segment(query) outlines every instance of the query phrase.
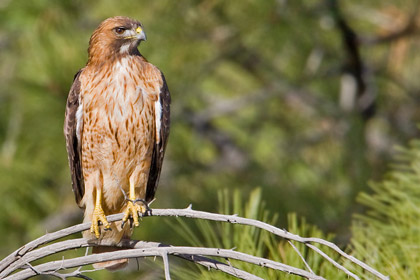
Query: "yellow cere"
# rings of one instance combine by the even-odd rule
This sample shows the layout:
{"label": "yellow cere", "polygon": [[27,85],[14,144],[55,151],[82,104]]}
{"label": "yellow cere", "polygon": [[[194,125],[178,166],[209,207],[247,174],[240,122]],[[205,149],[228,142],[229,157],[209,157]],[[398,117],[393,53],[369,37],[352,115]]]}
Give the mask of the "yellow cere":
{"label": "yellow cere", "polygon": [[142,28],[141,27],[137,27],[136,32],[137,33],[141,33],[142,32]]}

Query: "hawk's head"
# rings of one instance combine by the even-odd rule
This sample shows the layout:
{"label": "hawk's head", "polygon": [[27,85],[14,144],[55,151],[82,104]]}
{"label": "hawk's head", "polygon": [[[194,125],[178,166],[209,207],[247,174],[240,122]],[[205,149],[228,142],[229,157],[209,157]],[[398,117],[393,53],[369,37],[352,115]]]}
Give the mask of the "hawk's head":
{"label": "hawk's head", "polygon": [[138,54],[137,47],[141,41],[146,41],[146,36],[144,32],[142,24],[139,21],[126,17],[119,16],[110,18],[103,21],[93,33],[90,39],[88,52],[89,54],[89,61],[96,58],[102,60],[129,54]]}

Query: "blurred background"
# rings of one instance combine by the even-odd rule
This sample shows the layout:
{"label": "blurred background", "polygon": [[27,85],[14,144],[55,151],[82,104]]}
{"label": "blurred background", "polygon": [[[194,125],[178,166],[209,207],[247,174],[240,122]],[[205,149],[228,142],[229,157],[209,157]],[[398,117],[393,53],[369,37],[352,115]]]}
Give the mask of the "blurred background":
{"label": "blurred background", "polygon": [[[144,25],[148,40],[140,45],[140,52],[164,73],[172,95],[172,124],[167,156],[153,208],[182,208],[192,204],[195,210],[218,211],[218,194],[222,190],[238,190],[244,199],[258,186],[267,209],[279,216],[278,226],[284,225],[288,213],[294,212],[325,232],[335,233],[340,244],[346,244],[350,237],[351,216],[365,210],[355,200],[361,191],[369,192],[368,181],[382,178],[398,145],[405,145],[420,134],[416,124],[420,119],[420,53],[418,0],[327,1],[250,0],[236,1],[209,0],[113,1],[52,1],[0,0],[0,235],[0,258],[27,242],[45,233],[81,222],[82,212],[75,203],[71,187],[64,136],[62,131],[66,98],[75,73],[86,64],[89,37],[98,24],[107,17],[123,15],[140,20]],[[169,243],[177,240],[160,221],[149,221],[137,231],[135,238]]]}

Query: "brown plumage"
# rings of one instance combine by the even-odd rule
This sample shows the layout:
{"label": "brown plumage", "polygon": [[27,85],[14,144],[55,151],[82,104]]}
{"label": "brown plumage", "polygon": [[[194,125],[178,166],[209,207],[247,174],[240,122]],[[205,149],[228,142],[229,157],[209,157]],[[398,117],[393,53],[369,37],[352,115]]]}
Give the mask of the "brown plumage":
{"label": "brown plumage", "polygon": [[[145,212],[145,205],[134,200],[143,200],[148,204],[154,197],[158,183],[169,132],[169,117],[170,95],[163,74],[140,54],[137,48],[140,42],[146,38],[141,25],[138,21],[124,17],[114,17],[103,21],[91,36],[88,49],[89,57],[87,65],[76,74],[68,97],[64,129],[74,192],[77,204],[85,210],[85,222],[92,221],[91,230],[83,233],[84,237],[98,244],[105,245],[115,245],[132,234],[132,230],[128,222],[122,228],[120,223],[107,223],[105,215],[125,212],[124,220],[133,217],[135,227],[138,225],[138,212]],[[102,263],[98,266],[110,268],[120,268],[126,261]],[[103,224],[102,229],[98,226],[99,221]]]}

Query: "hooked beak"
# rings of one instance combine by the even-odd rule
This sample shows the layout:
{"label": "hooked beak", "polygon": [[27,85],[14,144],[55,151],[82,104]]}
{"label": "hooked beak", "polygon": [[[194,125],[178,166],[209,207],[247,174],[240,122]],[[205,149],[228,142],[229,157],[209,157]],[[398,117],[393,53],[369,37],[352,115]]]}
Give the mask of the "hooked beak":
{"label": "hooked beak", "polygon": [[136,38],[141,41],[146,41],[146,35],[143,29],[139,26],[140,27],[137,27],[135,31],[136,31],[136,33],[135,38]]}

